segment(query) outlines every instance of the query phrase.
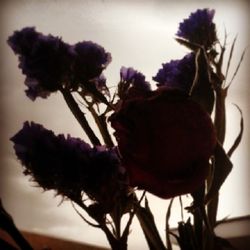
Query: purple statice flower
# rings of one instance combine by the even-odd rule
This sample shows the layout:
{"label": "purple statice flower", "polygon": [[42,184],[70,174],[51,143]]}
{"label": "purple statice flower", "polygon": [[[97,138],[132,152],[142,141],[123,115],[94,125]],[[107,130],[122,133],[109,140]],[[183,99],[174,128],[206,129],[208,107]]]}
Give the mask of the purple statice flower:
{"label": "purple statice flower", "polygon": [[92,147],[88,144],[78,138],[74,138],[70,136],[65,137],[61,134],[57,136],[51,131],[46,129],[41,125],[31,122],[25,122],[23,128],[15,135],[10,139],[14,144],[15,153],[25,169],[24,173],[31,176],[34,181],[45,190],[56,190],[58,194],[65,196],[72,199],[81,199],[82,192],[87,193],[93,200],[105,202],[101,198],[115,193],[118,185],[116,181],[120,171],[119,166],[119,160],[115,151],[104,147]]}
{"label": "purple statice flower", "polygon": [[145,80],[145,76],[131,67],[121,67],[120,72],[120,82],[118,88],[119,89],[118,93],[121,98],[129,98],[136,97],[147,94],[151,91],[151,87],[149,83]]}
{"label": "purple statice flower", "polygon": [[72,50],[74,54],[74,62],[72,68],[72,75],[74,84],[78,86],[79,84],[83,84],[90,81],[91,80],[100,76],[102,72],[107,66],[111,61],[111,54],[105,51],[103,47],[91,41],[84,41],[78,43],[74,45]]}
{"label": "purple statice flower", "polygon": [[168,63],[162,64],[162,67],[158,72],[152,79],[159,83],[156,85],[159,87],[163,86],[167,87],[171,89],[179,89],[188,93],[192,85],[195,75],[195,57],[194,53],[190,53],[183,57],[182,59],[178,60],[172,60]]}
{"label": "purple statice flower", "polygon": [[[135,75],[141,75],[143,78],[143,75],[142,74],[137,72],[136,70],[131,67],[127,67],[129,68],[122,66],[124,67],[121,67],[120,71],[120,75],[121,81],[126,82],[131,82],[135,80],[133,79],[137,76]],[[145,77],[144,78],[145,80]]]}
{"label": "purple statice flower", "polygon": [[89,197],[95,199],[100,203],[105,204],[107,208],[113,205],[116,201],[116,196],[126,195],[127,186],[126,181],[126,176],[124,170],[120,165],[120,161],[118,157],[118,153],[115,148],[113,149],[108,149],[104,146],[97,146],[92,149],[91,154],[91,165],[88,170],[88,174],[84,182],[88,183],[84,190],[88,193]]}
{"label": "purple statice flower", "polygon": [[7,42],[10,47],[11,47],[15,54],[22,55],[26,55],[31,54],[31,46],[33,46],[39,38],[38,38],[41,34],[37,32],[36,32],[34,27],[25,27],[27,28],[24,28],[20,31],[15,31],[13,35],[8,38]]}
{"label": "purple statice flower", "polygon": [[215,10],[211,10],[206,8],[207,9],[199,9],[195,12],[191,13],[189,17],[179,24],[179,29],[176,35],[179,37],[189,41],[189,42],[203,46],[207,49],[211,48],[211,47],[217,40],[215,24],[213,23],[213,19],[215,12]]}
{"label": "purple statice flower", "polygon": [[28,87],[25,91],[26,95],[33,101],[35,101],[35,100],[38,96],[42,98],[46,98],[50,95],[50,91],[47,90],[43,88],[41,84],[39,84],[39,82],[35,79],[31,79],[33,78],[26,77],[24,84]]}
{"label": "purple statice flower", "polygon": [[47,97],[49,93],[59,90],[62,84],[67,81],[72,56],[71,47],[62,41],[59,37],[55,37],[51,35],[46,36],[36,31],[34,27],[28,27],[19,31],[15,31],[13,35],[8,38],[8,44],[19,57],[19,67],[27,78],[25,82],[28,88],[25,93],[34,101],[38,96],[43,98]]}
{"label": "purple statice flower", "polygon": [[100,76],[95,79],[95,81],[96,85],[99,90],[102,90],[106,88],[106,78],[102,73]]}
{"label": "purple statice flower", "polygon": [[102,75],[101,73],[101,75],[95,78],[90,82],[93,82],[94,83],[97,89],[98,90],[108,96],[110,96],[109,88],[107,87],[106,82],[106,78],[103,73]]}

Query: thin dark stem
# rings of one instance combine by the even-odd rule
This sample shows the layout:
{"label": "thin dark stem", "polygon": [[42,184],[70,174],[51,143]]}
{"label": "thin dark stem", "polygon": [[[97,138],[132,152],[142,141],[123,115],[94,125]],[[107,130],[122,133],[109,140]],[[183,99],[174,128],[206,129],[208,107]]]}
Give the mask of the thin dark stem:
{"label": "thin dark stem", "polygon": [[106,121],[106,117],[103,113],[103,115],[98,116],[99,128],[103,137],[105,144],[109,147],[113,147],[114,145],[114,144],[111,137],[109,132],[108,129]]}
{"label": "thin dark stem", "polygon": [[[214,124],[216,132],[217,138],[220,144],[223,145],[225,139],[226,131],[226,111],[225,102],[227,94],[227,89],[223,88],[222,84],[225,78],[221,71],[225,46],[222,49],[221,55],[221,59],[217,65],[216,66],[216,71],[217,79],[215,82],[215,91],[216,95],[215,108],[215,113]],[[207,207],[207,215],[209,228],[205,229],[207,231],[204,248],[209,250],[214,248],[214,236],[213,234],[214,228],[216,224],[217,214],[219,199],[219,194],[217,193],[210,202]],[[211,179],[208,183],[209,187],[211,185],[210,181],[213,179]]]}
{"label": "thin dark stem", "polygon": [[92,115],[99,130],[103,139],[105,144],[110,148],[114,146],[113,142],[107,127],[106,118],[105,114],[99,115],[97,113],[92,103],[89,103],[85,97],[79,93],[83,99],[87,104],[88,105],[87,107]]}
{"label": "thin dark stem", "polygon": [[89,125],[87,120],[86,119],[85,115],[80,109],[73,97],[69,90],[65,89],[62,88],[61,91],[66,102],[71,111],[83,129],[89,138],[92,144],[95,145],[101,145],[100,141],[99,140]]}
{"label": "thin dark stem", "polygon": [[105,234],[110,245],[112,249],[113,250],[127,250],[127,241],[126,241],[123,239],[122,238],[118,239],[113,235],[105,222],[105,218],[101,219],[100,218],[96,218],[92,215],[91,214],[88,208],[84,203],[79,200],[73,200],[73,202],[74,202],[78,205],[84,210],[86,211],[89,216],[95,220],[98,224],[98,228],[100,228]]}
{"label": "thin dark stem", "polygon": [[226,118],[225,105],[225,101],[227,93],[227,91],[226,89],[222,89],[219,85],[217,90],[216,88],[216,95],[215,114],[215,121],[214,121],[217,137],[222,146],[223,145],[225,137],[226,127]]}
{"label": "thin dark stem", "polygon": [[[169,221],[171,214],[171,210],[174,199],[173,197],[170,201],[167,211],[166,218],[166,238],[167,248],[168,250],[172,250],[172,245],[170,239],[170,230]],[[182,220],[183,222],[183,218],[182,216]],[[181,200],[181,197],[180,198]],[[182,208],[181,209],[182,211]],[[182,212],[183,214],[183,211]]]}
{"label": "thin dark stem", "polygon": [[102,229],[106,236],[111,246],[112,246],[112,245],[115,240],[114,236],[112,234],[105,223],[103,219],[103,221],[101,221],[98,219],[93,217],[89,211],[88,207],[85,204],[78,200],[74,200],[75,203],[77,204],[83,209],[87,212],[87,214],[97,222],[98,222],[98,226],[101,230]]}

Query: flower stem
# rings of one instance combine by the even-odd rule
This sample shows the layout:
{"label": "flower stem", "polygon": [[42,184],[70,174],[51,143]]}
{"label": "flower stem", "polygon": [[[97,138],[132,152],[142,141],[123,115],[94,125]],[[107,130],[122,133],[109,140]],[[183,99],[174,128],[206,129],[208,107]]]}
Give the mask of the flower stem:
{"label": "flower stem", "polygon": [[62,87],[61,92],[68,106],[75,117],[87,135],[93,145],[101,145],[100,141],[99,140],[89,125],[87,120],[86,119],[85,115],[80,109],[73,97],[69,90],[63,88]]}
{"label": "flower stem", "polygon": [[117,238],[116,236],[112,234],[105,221],[105,217],[101,218],[98,218],[94,216],[93,215],[90,211],[88,207],[82,201],[78,199],[72,199],[72,201],[76,203],[78,205],[84,210],[85,210],[88,215],[98,223],[98,228],[99,228],[104,232],[109,243],[112,249],[113,250],[127,250],[127,238],[125,237],[121,237]]}
{"label": "flower stem", "polygon": [[226,118],[225,105],[225,101],[227,93],[227,90],[220,87],[219,86],[216,90],[216,95],[215,114],[215,120],[214,122],[216,130],[217,137],[222,146],[223,144],[225,139],[226,127]]}
{"label": "flower stem", "polygon": [[[225,102],[227,94],[227,89],[222,88],[222,85],[224,78],[223,74],[221,73],[222,59],[218,67],[216,67],[217,72],[216,73],[217,77],[217,81],[215,83],[215,92],[216,96],[215,107],[215,113],[214,124],[216,132],[217,138],[220,144],[223,145],[225,139],[226,131],[226,111]],[[217,215],[218,206],[219,202],[219,193],[217,192],[214,196],[213,198],[207,206],[207,215],[212,232],[213,231],[216,225]],[[208,234],[205,236],[208,237],[204,240],[206,241],[205,249],[208,250],[214,249],[214,235]],[[211,184],[211,181],[213,181],[213,178],[210,178],[210,180],[208,180],[208,186],[212,185]],[[222,56],[223,58],[224,49],[222,52]]]}
{"label": "flower stem", "polygon": [[105,144],[110,148],[114,146],[113,142],[107,127],[106,118],[105,114],[99,115],[97,113],[92,103],[88,102],[85,96],[80,93],[79,93],[80,95],[87,104],[88,105],[87,107],[92,115],[99,130],[103,139]]}
{"label": "flower stem", "polygon": [[98,115],[95,111],[95,109],[93,115],[93,116],[99,129],[104,141],[107,146],[111,148],[112,147],[114,146],[113,142],[109,133],[107,126],[106,119],[105,115],[102,115],[98,116]]}

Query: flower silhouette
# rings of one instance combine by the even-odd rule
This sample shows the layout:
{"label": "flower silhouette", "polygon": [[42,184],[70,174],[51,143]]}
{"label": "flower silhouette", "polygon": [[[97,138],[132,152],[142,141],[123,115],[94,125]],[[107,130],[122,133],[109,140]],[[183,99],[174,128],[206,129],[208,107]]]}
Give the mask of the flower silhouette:
{"label": "flower silhouette", "polygon": [[208,114],[195,102],[189,99],[186,94],[177,90],[171,90],[164,88],[152,92],[151,96],[143,98],[134,98],[123,103],[119,110],[112,115],[111,119],[111,123],[114,129],[122,159],[122,164],[128,172],[130,185],[146,190],[162,198],[168,198],[183,194],[192,192],[201,186],[207,176],[209,167],[209,159],[213,152],[216,140],[215,133],[212,122]]}
{"label": "flower silhouette", "polygon": [[120,72],[120,81],[118,87],[118,95],[121,99],[125,99],[137,97],[141,95],[143,96],[148,94],[151,90],[151,87],[149,83],[145,80],[145,76],[141,73],[131,67],[127,68],[125,67],[121,67]]}
{"label": "flower silhouette", "polygon": [[74,200],[80,200],[82,192],[86,192],[93,200],[100,201],[101,198],[104,203],[108,203],[107,198],[112,199],[118,188],[120,171],[118,158],[115,150],[102,147],[92,147],[80,139],[69,136],[65,138],[65,136],[61,134],[57,136],[50,130],[45,129],[42,125],[31,122],[25,122],[23,128],[15,135],[10,139],[14,144],[14,148],[17,156],[24,167],[24,173],[31,176],[43,189],[48,190],[55,189],[59,195],[68,197]]}
{"label": "flower silhouette", "polygon": [[192,43],[197,44],[201,46],[204,46],[205,49],[209,49],[217,40],[215,25],[213,22],[213,18],[215,13],[215,10],[203,9],[199,9],[195,12],[191,13],[189,17],[179,24],[179,29],[176,35],[187,40]]}
{"label": "flower silhouette", "polygon": [[97,44],[90,41],[84,41],[78,43],[74,45],[72,49],[74,54],[74,61],[72,65],[72,80],[76,85],[81,84],[85,84],[89,81],[100,76],[102,72],[112,60],[111,55],[111,54],[105,51],[103,47]]}
{"label": "flower silhouette", "polygon": [[38,97],[46,98],[50,93],[59,90],[63,83],[68,82],[68,75],[72,59],[72,53],[69,45],[63,42],[60,38],[50,35],[46,36],[41,33],[36,32],[35,28],[29,27],[16,32],[8,38],[8,43],[13,50],[19,57],[19,66],[26,77],[25,84],[28,88],[25,92],[28,97],[32,100],[34,100]]}
{"label": "flower silhouette", "polygon": [[195,75],[195,57],[194,53],[190,53],[183,57],[182,59],[178,60],[172,60],[168,63],[162,64],[162,67],[158,72],[152,79],[159,83],[156,85],[159,87],[164,86],[173,89],[178,89],[188,93],[192,85]]}

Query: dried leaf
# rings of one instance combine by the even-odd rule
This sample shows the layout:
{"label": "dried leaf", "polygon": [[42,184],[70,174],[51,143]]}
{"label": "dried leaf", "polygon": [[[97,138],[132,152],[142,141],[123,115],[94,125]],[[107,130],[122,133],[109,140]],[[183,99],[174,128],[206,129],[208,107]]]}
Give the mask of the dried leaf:
{"label": "dried leaf", "polygon": [[228,61],[225,75],[225,81],[227,78],[228,73],[230,66],[232,57],[235,45],[237,38],[237,36],[235,36],[234,40],[231,47]]}
{"label": "dried leaf", "polygon": [[239,62],[233,75],[232,78],[227,87],[227,90],[229,88],[238,72],[238,71],[243,60],[246,52],[247,48],[245,48],[242,54]]}
{"label": "dried leaf", "polygon": [[244,122],[242,112],[242,111],[235,103],[235,105],[239,111],[241,116],[240,127],[240,131],[234,142],[232,146],[228,152],[227,154],[229,158],[230,157],[231,157],[233,153],[240,143],[241,141],[244,129]]}
{"label": "dried leaf", "polygon": [[219,142],[217,142],[214,155],[214,172],[212,182],[207,194],[205,198],[206,203],[210,201],[211,199],[217,195],[222,185],[231,171],[233,166],[228,156]]}
{"label": "dried leaf", "polygon": [[147,199],[145,199],[145,207],[139,206],[136,209],[136,215],[139,221],[144,233],[148,244],[150,248],[150,250],[166,250],[166,249],[162,241],[156,226],[155,223],[153,215],[149,207]]}

